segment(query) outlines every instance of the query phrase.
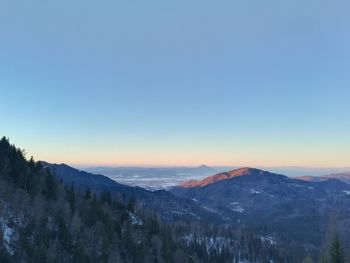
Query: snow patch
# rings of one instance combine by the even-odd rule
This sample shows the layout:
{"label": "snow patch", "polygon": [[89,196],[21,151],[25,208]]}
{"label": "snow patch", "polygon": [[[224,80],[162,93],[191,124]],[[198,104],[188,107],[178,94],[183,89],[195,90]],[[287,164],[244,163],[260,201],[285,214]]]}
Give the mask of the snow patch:
{"label": "snow patch", "polygon": [[196,236],[192,234],[190,234],[183,236],[182,239],[187,245],[189,245],[193,242],[197,242],[199,244],[204,244],[208,253],[212,250],[218,250],[220,254],[222,250],[228,243],[229,244],[233,242],[234,242],[234,240],[229,238],[220,236],[216,237],[202,236]]}
{"label": "snow patch", "polygon": [[131,212],[129,212],[129,216],[131,220],[132,225],[134,225],[143,226],[144,224],[142,220],[133,213]]}
{"label": "snow patch", "polygon": [[253,188],[251,190],[250,188],[250,193],[253,194],[260,194],[261,192]]}
{"label": "snow patch", "polygon": [[14,255],[15,251],[13,246],[13,242],[16,238],[16,230],[8,225],[3,218],[0,218],[0,222],[2,230],[2,236],[4,243],[4,245],[7,251],[10,255]]}
{"label": "snow patch", "polygon": [[240,204],[239,202],[231,202],[230,205],[232,206],[231,209],[232,211],[240,213],[244,212],[245,210]]}
{"label": "snow patch", "polygon": [[276,245],[277,243],[274,237],[268,236],[261,236],[260,238],[262,242],[265,242],[270,244],[271,245]]}
{"label": "snow patch", "polygon": [[241,207],[235,207],[237,208],[232,208],[233,211],[240,213],[244,212],[244,209]]}
{"label": "snow patch", "polygon": [[217,211],[215,209],[205,206],[203,206],[201,207],[211,212],[216,213]]}

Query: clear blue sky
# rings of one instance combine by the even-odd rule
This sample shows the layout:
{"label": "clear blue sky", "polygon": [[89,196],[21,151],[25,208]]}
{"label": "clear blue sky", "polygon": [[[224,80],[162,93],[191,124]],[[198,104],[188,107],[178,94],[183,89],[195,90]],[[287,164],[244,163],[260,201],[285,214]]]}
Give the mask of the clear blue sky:
{"label": "clear blue sky", "polygon": [[1,0],[0,5],[0,131],[37,159],[83,165],[107,164],[114,165],[194,165],[204,163],[211,165],[260,165],[350,166],[350,2],[346,0],[242,1],[207,1],[203,0],[149,1],[30,0]]}

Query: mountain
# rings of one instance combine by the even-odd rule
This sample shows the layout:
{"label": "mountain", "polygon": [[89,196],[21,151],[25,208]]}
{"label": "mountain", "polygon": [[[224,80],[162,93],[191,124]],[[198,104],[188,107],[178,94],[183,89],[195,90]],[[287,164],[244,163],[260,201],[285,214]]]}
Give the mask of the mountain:
{"label": "mountain", "polygon": [[320,176],[307,176],[297,177],[297,179],[299,179],[307,181],[314,181],[314,182],[327,180],[330,179],[336,179],[344,182],[348,184],[350,184],[350,172],[344,172],[342,173],[336,173]]}
{"label": "mountain", "polygon": [[297,176],[299,177],[294,177],[294,179],[297,179],[307,181],[314,182],[318,182],[324,180],[319,176]]}
{"label": "mountain", "polygon": [[[85,190],[89,189],[95,192],[100,193],[104,191],[118,192],[123,193],[128,193],[132,192],[135,188],[121,184],[120,184],[105,176],[97,174],[92,174],[76,169],[65,164],[52,164],[42,161],[41,162],[42,166],[50,170],[58,179],[63,181],[65,184],[69,185],[73,184],[77,189],[81,190]],[[143,191],[141,188],[139,190]]]}
{"label": "mountain", "polygon": [[[302,247],[315,249],[323,246],[319,241],[324,239],[332,216],[339,217],[338,222],[346,231],[350,231],[350,227],[347,221],[350,216],[350,185],[336,179],[328,179],[317,182],[290,178],[286,176],[252,168],[243,168],[217,174],[198,181],[187,181],[171,189],[170,192],[180,197],[194,200],[204,208],[227,219],[228,223],[241,227],[252,229],[257,233],[267,234],[275,237],[277,241],[286,244],[292,242]],[[350,238],[345,239],[350,246]]]}
{"label": "mountain", "polygon": [[324,178],[333,179],[337,179],[349,184],[350,184],[350,172],[345,172],[343,173],[339,173],[331,174],[323,176],[321,177]]}
{"label": "mountain", "polygon": [[[183,183],[178,187],[171,189],[171,192],[179,196],[197,200],[198,203],[203,204],[213,210],[227,209],[237,213],[249,213],[261,210],[268,210],[278,204],[291,200],[295,201],[295,198],[304,198],[310,195],[309,183],[295,180],[285,176],[251,168],[242,168],[214,175],[199,181],[188,181]],[[322,197],[323,191],[314,190],[311,195]]]}
{"label": "mountain", "polygon": [[217,174],[198,181],[192,180],[181,183],[180,186],[172,188],[170,192],[182,197],[190,198],[209,205],[224,207],[231,207],[233,201],[241,201],[245,212],[268,209],[275,204],[279,204],[284,202],[302,200],[320,200],[324,199],[331,200],[335,198],[344,196],[344,191],[350,190],[350,185],[336,179],[326,179],[319,182],[313,182],[291,178],[286,176],[252,168],[242,168],[231,171]]}
{"label": "mountain", "polygon": [[181,183],[181,186],[185,188],[201,187],[209,185],[218,182],[242,176],[265,176],[269,174],[271,174],[270,173],[260,170],[252,168],[241,168],[239,169],[234,170],[227,172],[219,173],[213,176],[208,177],[202,180],[191,180]]}
{"label": "mountain", "polygon": [[201,207],[192,200],[185,199],[175,196],[169,192],[163,190],[151,191],[138,187],[133,187],[119,183],[103,175],[97,175],[78,170],[65,164],[52,164],[45,162],[40,162],[44,167],[50,170],[55,177],[59,180],[61,180],[67,185],[73,185],[78,190],[84,192],[88,189],[91,191],[99,194],[105,192],[109,192],[114,197],[127,200],[135,199],[137,203],[145,208],[151,209],[157,212],[164,220],[168,221],[181,220],[204,220],[212,222],[221,222],[222,220],[219,216]]}

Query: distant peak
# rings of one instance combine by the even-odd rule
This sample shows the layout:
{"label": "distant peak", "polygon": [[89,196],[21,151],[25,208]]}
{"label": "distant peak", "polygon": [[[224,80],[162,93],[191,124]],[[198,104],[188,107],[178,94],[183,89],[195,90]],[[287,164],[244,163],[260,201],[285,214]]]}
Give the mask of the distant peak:
{"label": "distant peak", "polygon": [[220,181],[231,179],[236,177],[245,176],[257,176],[261,175],[261,176],[265,175],[270,174],[269,172],[261,170],[254,168],[246,167],[245,167],[233,170],[227,172],[219,173],[215,175],[205,178],[202,180],[191,180],[185,181],[180,185],[185,188],[201,187],[215,183],[219,182]]}
{"label": "distant peak", "polygon": [[199,168],[211,168],[209,166],[205,164],[202,164],[197,167]]}

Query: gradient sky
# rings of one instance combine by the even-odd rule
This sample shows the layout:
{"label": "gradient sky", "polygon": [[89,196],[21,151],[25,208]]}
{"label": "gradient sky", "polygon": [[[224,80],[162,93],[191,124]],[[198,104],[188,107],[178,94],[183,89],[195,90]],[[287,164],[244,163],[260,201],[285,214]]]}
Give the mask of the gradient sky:
{"label": "gradient sky", "polygon": [[350,166],[350,0],[238,1],[217,1],[195,0],[159,1],[115,0],[111,1],[67,0],[0,0],[0,132],[37,159],[80,165],[195,165],[203,163],[214,165],[270,166],[275,165],[324,166]]}

